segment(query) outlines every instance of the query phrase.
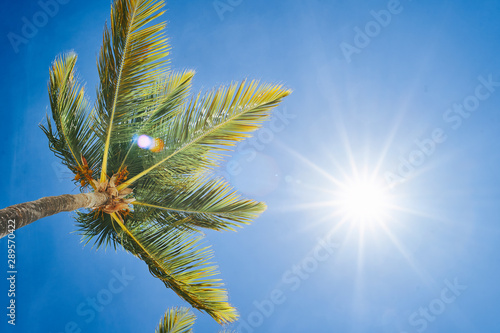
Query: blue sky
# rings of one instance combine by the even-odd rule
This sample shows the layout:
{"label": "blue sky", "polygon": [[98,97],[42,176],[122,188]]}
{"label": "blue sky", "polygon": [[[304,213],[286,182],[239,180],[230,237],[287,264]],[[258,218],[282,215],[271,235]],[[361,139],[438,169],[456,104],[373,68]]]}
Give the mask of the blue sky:
{"label": "blue sky", "polygon": [[[500,264],[498,245],[500,237],[499,111],[500,99],[500,1],[432,1],[428,0],[374,1],[191,1],[168,1],[165,17],[172,46],[172,67],[195,69],[194,92],[246,78],[283,83],[294,90],[254,140],[238,148],[218,174],[226,177],[246,196],[266,202],[269,208],[255,223],[235,233],[207,233],[207,241],[212,245],[232,302],[240,310],[241,320],[230,328],[244,332],[368,332],[372,333],[455,332],[500,332],[498,316]],[[152,277],[143,263],[123,251],[96,250],[79,242],[70,213],[63,213],[34,223],[16,232],[17,256],[17,326],[7,325],[6,312],[8,283],[3,277],[0,286],[2,298],[0,332],[152,332],[167,307],[185,304],[158,280]],[[23,37],[24,18],[31,22],[43,9],[38,1],[5,2],[1,23],[0,55],[3,65],[0,83],[4,98],[1,127],[0,203],[2,207],[47,196],[75,192],[69,172],[60,168],[38,126],[48,109],[47,84],[49,66],[57,54],[71,49],[78,53],[78,69],[92,98],[97,84],[96,57],[100,46],[104,22],[109,18],[110,2],[66,0],[59,3],[57,11],[19,44],[9,42],[9,32]],[[382,183],[393,204],[380,219],[363,224],[348,220],[335,200],[355,178],[366,175]],[[217,332],[219,326],[208,316],[197,312],[196,332]],[[3,275],[7,277],[7,240],[0,241]],[[103,301],[92,308],[92,298]]]}

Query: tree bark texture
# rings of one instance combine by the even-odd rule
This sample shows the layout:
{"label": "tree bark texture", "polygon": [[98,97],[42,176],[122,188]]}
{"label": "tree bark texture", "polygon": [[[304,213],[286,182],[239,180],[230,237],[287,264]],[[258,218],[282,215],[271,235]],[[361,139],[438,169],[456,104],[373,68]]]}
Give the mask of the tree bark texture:
{"label": "tree bark texture", "polygon": [[33,201],[14,205],[0,210],[0,238],[7,235],[14,229],[18,229],[31,223],[37,220],[60,212],[69,211],[73,211],[80,208],[92,208],[104,205],[108,200],[108,195],[105,193],[94,192],[90,193],[68,194],[57,196],[46,197]]}

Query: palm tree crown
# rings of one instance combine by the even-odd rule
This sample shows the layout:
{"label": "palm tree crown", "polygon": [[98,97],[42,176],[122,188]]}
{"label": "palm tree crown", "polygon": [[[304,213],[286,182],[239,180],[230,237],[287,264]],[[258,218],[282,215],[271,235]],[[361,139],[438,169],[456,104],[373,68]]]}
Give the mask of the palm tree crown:
{"label": "palm tree crown", "polygon": [[[115,0],[112,7],[110,25],[104,29],[103,43],[98,60],[99,84],[96,101],[92,106],[88,99],[75,71],[77,56],[71,52],[56,58],[50,70],[49,92],[52,117],[43,129],[49,140],[50,148],[75,175],[75,181],[83,192],[105,193],[108,198],[105,204],[85,212],[77,212],[78,228],[87,243],[93,240],[97,247],[111,245],[115,248],[119,245],[144,261],[153,275],[160,279],[193,307],[206,312],[221,324],[237,320],[237,312],[228,302],[228,298],[211,260],[212,254],[210,248],[203,245],[200,229],[231,230],[254,219],[265,210],[265,204],[240,197],[225,180],[211,176],[211,170],[220,165],[226,151],[260,127],[269,116],[270,110],[291,92],[280,85],[270,85],[244,81],[190,97],[192,71],[175,72],[169,68],[167,55],[170,47],[164,34],[165,24],[153,22],[163,13],[164,2],[157,0]],[[136,142],[139,137],[149,139],[148,150]]]}

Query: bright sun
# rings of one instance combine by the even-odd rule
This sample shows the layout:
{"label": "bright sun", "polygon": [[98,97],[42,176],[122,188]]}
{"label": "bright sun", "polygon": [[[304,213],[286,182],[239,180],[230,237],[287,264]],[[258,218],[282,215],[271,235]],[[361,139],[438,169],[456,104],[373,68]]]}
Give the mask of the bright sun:
{"label": "bright sun", "polygon": [[325,218],[330,219],[331,217],[340,218],[335,228],[347,223],[355,227],[360,227],[363,231],[365,226],[372,228],[382,227],[386,232],[390,223],[395,221],[395,213],[407,210],[400,206],[393,190],[380,175],[379,170],[382,163],[382,157],[372,168],[367,165],[357,165],[347,143],[346,148],[350,162],[351,169],[346,169],[335,163],[337,177],[293,150],[288,151],[313,170],[321,179],[319,185],[310,187],[319,195],[321,199],[304,205],[300,208],[305,209],[329,208],[330,212]]}
{"label": "bright sun", "polygon": [[370,222],[382,220],[387,215],[389,208],[389,200],[386,189],[383,185],[371,180],[359,179],[353,181],[344,183],[342,189],[338,195],[338,199],[337,203],[342,215],[348,220],[358,222]]}

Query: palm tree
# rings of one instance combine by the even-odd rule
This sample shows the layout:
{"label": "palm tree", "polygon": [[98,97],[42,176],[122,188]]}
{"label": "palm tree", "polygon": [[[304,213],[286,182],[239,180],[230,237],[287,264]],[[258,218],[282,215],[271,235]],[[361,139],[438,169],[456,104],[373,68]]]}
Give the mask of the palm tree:
{"label": "palm tree", "polygon": [[75,71],[77,54],[70,52],[56,58],[50,70],[49,93],[52,117],[47,116],[47,127],[41,126],[49,141],[49,147],[73,173],[81,194],[42,198],[36,201],[16,205],[0,210],[0,237],[7,235],[12,224],[19,228],[39,219],[59,212],[87,208],[75,213],[78,229],[86,243],[93,241],[96,246],[120,246],[145,262],[152,273],[193,307],[206,312],[222,325],[238,318],[236,310],[228,302],[227,294],[219,278],[214,278],[217,269],[211,261],[212,251],[202,244],[203,236],[200,230],[204,228],[223,231],[247,224],[265,210],[265,204],[240,197],[225,180],[213,177],[211,171],[220,164],[226,152],[239,141],[249,137],[270,116],[270,110],[291,92],[280,85],[240,82],[189,98],[193,71],[171,71],[168,66],[169,45],[164,34],[165,23],[153,23],[163,12],[164,2],[160,0],[115,0],[112,6],[110,26],[105,28],[103,42],[98,61],[99,85],[95,104],[91,107]]}

